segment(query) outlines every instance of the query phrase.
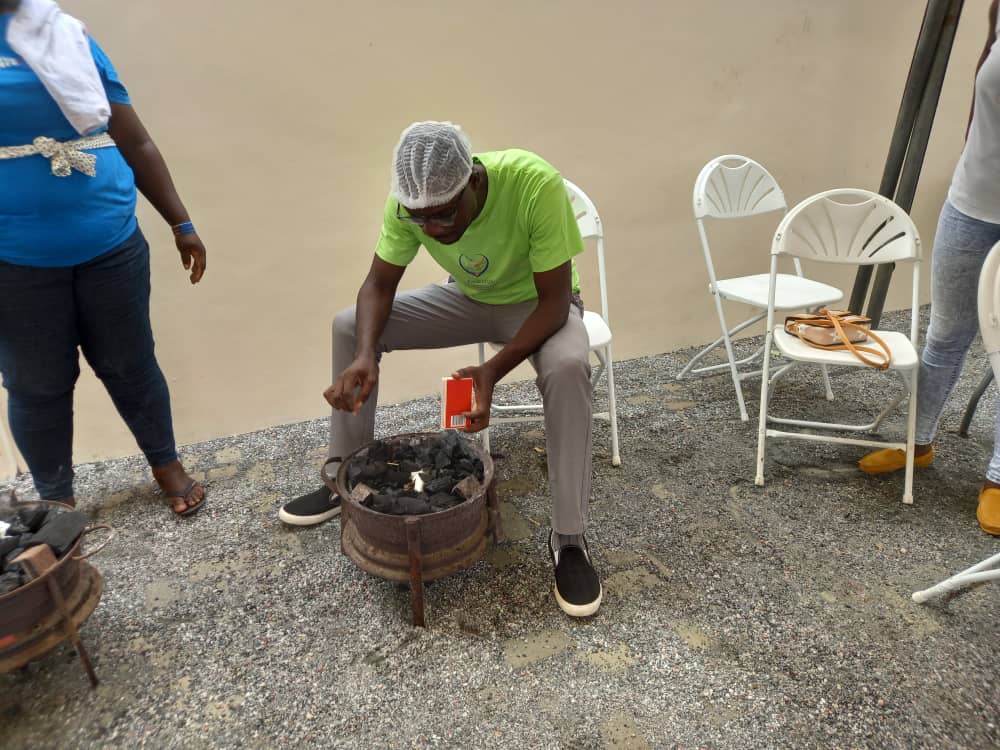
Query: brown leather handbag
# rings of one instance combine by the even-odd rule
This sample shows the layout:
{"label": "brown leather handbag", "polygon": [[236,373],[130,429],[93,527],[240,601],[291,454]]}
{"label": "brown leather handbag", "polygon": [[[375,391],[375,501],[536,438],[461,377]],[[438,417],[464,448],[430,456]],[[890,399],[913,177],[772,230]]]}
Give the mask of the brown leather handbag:
{"label": "brown leather handbag", "polygon": [[[817,314],[794,314],[786,317],[784,327],[786,332],[797,337],[809,347],[831,351],[849,351],[860,361],[869,366],[882,370],[887,369],[891,362],[891,351],[884,341],[871,331],[871,322],[870,318],[846,311],[832,310],[821,308]],[[875,345],[856,345],[869,341]]]}

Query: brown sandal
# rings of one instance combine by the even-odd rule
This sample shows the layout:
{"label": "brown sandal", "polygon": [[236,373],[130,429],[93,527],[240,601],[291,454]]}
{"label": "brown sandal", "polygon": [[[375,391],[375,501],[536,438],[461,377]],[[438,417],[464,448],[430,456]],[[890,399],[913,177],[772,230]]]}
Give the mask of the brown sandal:
{"label": "brown sandal", "polygon": [[[164,493],[165,498],[175,515],[179,517],[185,517],[193,515],[199,511],[204,506],[207,499],[207,492],[204,491],[204,487],[197,481],[192,479],[185,490],[180,493],[172,493],[168,494]],[[173,509],[176,504],[176,500],[182,500],[186,505],[190,502],[193,491],[198,487],[202,487],[204,494],[200,501],[196,505],[188,507],[186,510],[179,512]]]}

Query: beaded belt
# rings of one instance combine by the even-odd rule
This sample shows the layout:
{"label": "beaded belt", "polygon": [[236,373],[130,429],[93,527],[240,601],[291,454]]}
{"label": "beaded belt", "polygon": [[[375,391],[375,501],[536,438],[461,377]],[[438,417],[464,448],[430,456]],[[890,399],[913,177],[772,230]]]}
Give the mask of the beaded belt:
{"label": "beaded belt", "polygon": [[0,160],[20,158],[36,155],[40,155],[50,160],[52,174],[59,177],[69,177],[73,169],[91,177],[96,175],[96,156],[85,152],[84,149],[96,149],[116,146],[114,140],[106,133],[62,142],[46,137],[36,137],[31,145],[0,147]]}

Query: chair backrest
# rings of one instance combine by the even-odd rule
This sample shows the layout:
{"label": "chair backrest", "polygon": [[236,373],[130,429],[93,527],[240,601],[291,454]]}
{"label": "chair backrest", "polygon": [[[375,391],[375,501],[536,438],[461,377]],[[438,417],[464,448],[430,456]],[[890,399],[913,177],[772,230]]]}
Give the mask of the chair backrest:
{"label": "chair backrest", "polygon": [[787,213],[775,233],[772,249],[774,255],[786,255],[818,261],[854,265],[871,265],[902,261],[920,261],[921,245],[918,231],[907,213],[892,201],[871,191],[859,189],[834,189],[817,194],[805,199]]}
{"label": "chair backrest", "polygon": [[816,194],[805,199],[788,212],[779,225],[774,235],[769,289],[768,330],[774,326],[774,307],[778,257],[784,255],[821,262],[860,266],[905,261],[912,261],[912,290],[910,340],[917,347],[921,245],[918,230],[909,215],[894,202],[876,193],[861,189],[835,189]]}
{"label": "chair backrest", "polygon": [[760,164],[752,159],[739,155],[723,155],[710,160],[702,169],[695,182],[693,198],[695,218],[699,220],[708,217],[728,219],[746,217],[787,208],[784,195],[773,176]]}
{"label": "chair backrest", "polygon": [[988,254],[980,274],[978,290],[978,311],[980,328],[985,350],[996,373],[1000,351],[1000,243],[997,243]]}
{"label": "chair backrest", "polygon": [[604,249],[604,234],[603,225],[594,203],[584,191],[569,180],[564,179],[564,183],[571,206],[583,239],[596,239],[597,251],[597,259],[601,305],[601,315],[610,328],[608,312],[607,291]]}

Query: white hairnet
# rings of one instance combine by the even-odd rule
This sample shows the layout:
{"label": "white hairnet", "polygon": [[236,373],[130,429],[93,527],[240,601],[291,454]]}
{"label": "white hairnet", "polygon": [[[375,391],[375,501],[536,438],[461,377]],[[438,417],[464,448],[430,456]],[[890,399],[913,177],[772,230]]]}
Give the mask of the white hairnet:
{"label": "white hairnet", "polygon": [[420,209],[447,204],[465,187],[472,171],[471,143],[460,127],[448,122],[428,121],[413,123],[403,131],[394,152],[393,163],[392,194],[407,209]]}

